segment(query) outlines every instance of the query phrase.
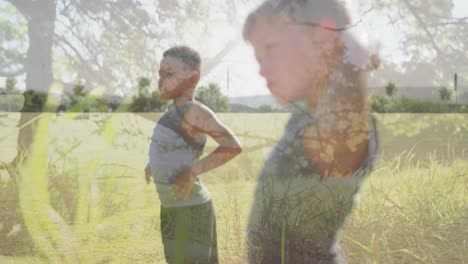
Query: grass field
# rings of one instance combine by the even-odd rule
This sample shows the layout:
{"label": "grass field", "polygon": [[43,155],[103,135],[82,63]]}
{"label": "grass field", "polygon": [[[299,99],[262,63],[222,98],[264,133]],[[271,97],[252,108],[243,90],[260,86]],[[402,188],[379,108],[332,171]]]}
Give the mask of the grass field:
{"label": "grass field", "polygon": [[[164,263],[159,228],[159,202],[153,185],[146,185],[143,176],[143,169],[147,162],[148,145],[154,123],[134,114],[44,114],[39,120],[32,158],[23,167],[14,186],[6,171],[0,171],[1,186],[0,201],[8,201],[12,193],[18,196],[25,227],[34,239],[34,251],[19,255],[18,249],[11,245],[8,256],[0,257],[0,263],[70,262],[85,263]],[[381,150],[378,166],[365,182],[359,199],[343,230],[342,242],[350,263],[468,263],[468,164],[466,152],[468,148],[468,114],[383,114],[376,116],[378,120]],[[228,164],[201,177],[213,196],[217,216],[219,252],[222,263],[246,263],[244,232],[252,200],[256,178],[272,145],[281,135],[289,114],[221,114],[220,118],[238,135],[246,151]],[[19,113],[0,113],[0,161],[9,161],[15,156]],[[15,208],[5,203],[4,212],[10,213]],[[209,140],[207,148],[212,150],[214,143]],[[0,247],[4,250],[9,246],[0,241]],[[0,222],[0,231],[8,226]]]}

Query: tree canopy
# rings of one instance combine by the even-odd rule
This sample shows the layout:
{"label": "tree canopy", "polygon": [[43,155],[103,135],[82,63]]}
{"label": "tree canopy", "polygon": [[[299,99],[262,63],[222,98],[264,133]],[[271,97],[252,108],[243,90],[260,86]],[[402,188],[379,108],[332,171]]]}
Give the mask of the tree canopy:
{"label": "tree canopy", "polygon": [[[92,1],[46,0],[41,1],[19,0],[0,4],[0,36],[4,42],[0,47],[0,76],[19,76],[25,73],[28,80],[42,75],[44,82],[26,82],[26,89],[47,92],[52,81],[59,81],[71,90],[76,80],[81,79],[86,87],[92,88],[102,86],[108,89],[126,92],[134,87],[132,81],[143,75],[156,79],[161,52],[174,44],[187,43],[202,48],[201,42],[210,34],[210,28],[215,20],[229,25],[240,19],[238,9],[248,1],[241,0],[225,2],[223,1],[201,0],[174,1],[162,0],[151,2],[144,2],[135,0],[101,1]],[[231,48],[235,45],[235,41],[227,39],[224,47],[204,60],[204,73],[208,73]]]}
{"label": "tree canopy", "polygon": [[[394,37],[399,39],[398,48],[403,57],[401,66],[391,62],[392,56],[382,58],[387,62],[382,68],[379,78],[386,80],[390,79],[394,80],[398,79],[407,81],[407,85],[421,85],[421,83],[436,85],[451,85],[452,76],[456,72],[461,72],[464,84],[468,79],[468,57],[466,52],[468,47],[468,17],[456,17],[455,1],[451,0],[443,1],[435,0],[421,1],[399,0],[383,0],[373,3],[374,14],[389,21],[388,27],[394,27],[400,34]],[[366,0],[360,0],[360,3],[370,2]]]}
{"label": "tree canopy", "polygon": [[218,84],[212,82],[205,86],[201,86],[197,88],[195,98],[199,101],[203,103],[215,112],[228,112],[229,108],[228,98],[222,94],[221,89]]}

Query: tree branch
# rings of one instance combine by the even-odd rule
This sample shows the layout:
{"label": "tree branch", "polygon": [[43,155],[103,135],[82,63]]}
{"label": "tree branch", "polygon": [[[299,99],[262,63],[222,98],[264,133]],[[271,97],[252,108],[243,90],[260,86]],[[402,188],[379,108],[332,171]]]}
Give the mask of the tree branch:
{"label": "tree branch", "polygon": [[[85,72],[81,73],[85,78],[86,83],[91,82],[97,82],[98,78],[99,78],[93,70],[89,68],[88,64],[87,63],[81,55],[68,41],[64,40],[56,44],[66,53],[67,57],[68,55],[71,59],[75,56],[72,56],[64,45],[68,46],[76,55],[80,61],[80,65],[86,66],[85,67]],[[73,87],[74,84],[73,84],[69,87]],[[61,81],[63,84],[66,84]]]}
{"label": "tree branch", "polygon": [[468,21],[464,20],[458,20],[456,21],[448,21],[436,23],[432,23],[431,26],[442,26],[451,25],[466,26],[468,25]]}
{"label": "tree branch", "polygon": [[434,15],[430,15],[434,18],[440,22],[437,22],[429,24],[431,26],[438,26],[453,25],[468,26],[468,16],[464,17],[457,17]]}
{"label": "tree branch", "polygon": [[427,27],[426,25],[419,15],[416,11],[414,7],[414,6],[411,5],[408,0],[402,0],[409,10],[413,15],[416,19],[421,28],[424,30],[430,41],[433,47],[436,51],[439,58],[442,54],[442,52],[441,50],[437,44],[434,39],[434,37]]}
{"label": "tree branch", "polygon": [[6,50],[0,47],[0,52],[1,50],[4,54],[4,57],[9,59],[13,61],[15,61],[15,63],[24,64],[26,60],[26,55],[24,54],[18,54],[13,52],[9,50]]}
{"label": "tree branch", "polygon": [[56,43],[58,43],[58,44],[62,49],[65,53],[71,57],[74,57],[70,55],[65,48],[61,43],[61,42],[65,44],[78,56],[81,61],[81,62],[86,63],[86,61],[78,50],[67,40],[63,37],[59,36],[56,36],[56,39],[61,41]]}
{"label": "tree branch", "polygon": [[56,45],[58,45],[65,53],[69,58],[74,58],[73,54],[69,54],[70,50],[78,57],[79,63],[79,67],[83,67],[83,71],[78,71],[78,74],[80,74],[84,77],[87,86],[105,83],[106,81],[106,77],[108,78],[109,74],[106,70],[108,68],[104,68],[98,65],[98,71],[94,70],[90,67],[90,63],[86,60],[73,44],[72,44],[67,40],[63,37],[57,36],[55,37],[59,40]]}
{"label": "tree branch", "polygon": [[[80,45],[81,46],[82,46],[94,61],[96,65],[100,68],[102,68],[102,67],[99,63],[96,58],[96,56],[91,50],[82,40],[72,28],[59,19],[56,19],[57,23],[58,22],[66,28],[73,36]],[[63,41],[66,42],[67,45],[71,48],[76,51],[76,48],[70,43],[64,37],[56,35]],[[83,58],[81,55],[79,56],[82,58]],[[77,54],[79,54],[78,51]],[[85,61],[84,58],[83,61]]]}
{"label": "tree branch", "polygon": [[435,14],[431,16],[441,19],[450,20],[468,20],[468,16],[462,17],[445,16],[438,15]]}
{"label": "tree branch", "polygon": [[10,4],[14,6],[26,19],[29,19],[31,11],[31,5],[33,4],[32,1],[26,0],[7,0]]}
{"label": "tree branch", "polygon": [[205,63],[204,64],[202,71],[202,75],[205,75],[212,71],[229,52],[238,44],[239,40],[232,40],[227,43],[227,44],[218,54],[211,58],[207,59]]}
{"label": "tree branch", "polygon": [[4,69],[0,69],[0,77],[13,77],[21,75],[25,73],[26,72],[24,67],[23,67],[19,69],[14,71],[8,71]]}

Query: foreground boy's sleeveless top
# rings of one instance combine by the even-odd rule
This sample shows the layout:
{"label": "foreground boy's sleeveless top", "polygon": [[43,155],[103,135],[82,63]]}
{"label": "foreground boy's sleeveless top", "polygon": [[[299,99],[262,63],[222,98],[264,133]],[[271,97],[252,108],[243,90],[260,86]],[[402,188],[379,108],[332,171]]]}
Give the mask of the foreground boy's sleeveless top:
{"label": "foreground boy's sleeveless top", "polygon": [[370,117],[368,153],[359,170],[352,175],[341,178],[324,177],[317,172],[312,163],[306,158],[302,140],[304,131],[313,121],[313,115],[304,111],[293,114],[287,125],[283,136],[271,153],[261,173],[256,190],[247,231],[250,263],[280,263],[281,258],[285,258],[285,263],[342,263],[342,253],[337,242],[339,237],[339,232],[347,216],[351,211],[355,197],[365,176],[374,164],[378,147],[375,121]]}
{"label": "foreground boy's sleeveless top", "polygon": [[171,182],[192,164],[198,161],[203,151],[206,141],[206,135],[196,138],[190,137],[182,128],[182,122],[186,122],[183,118],[186,112],[194,102],[189,100],[179,106],[171,105],[163,115],[153,130],[149,152],[149,162],[151,167],[153,178],[162,206],[169,207],[190,206],[204,203],[210,200],[210,196],[200,179],[196,180],[189,198],[185,200],[181,198],[177,200],[173,197],[171,190]]}

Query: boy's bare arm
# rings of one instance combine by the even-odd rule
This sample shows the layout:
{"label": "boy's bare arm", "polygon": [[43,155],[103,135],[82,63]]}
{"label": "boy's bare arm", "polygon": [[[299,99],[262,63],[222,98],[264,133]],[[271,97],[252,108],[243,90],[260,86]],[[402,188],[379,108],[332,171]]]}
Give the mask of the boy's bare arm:
{"label": "boy's bare arm", "polygon": [[200,104],[194,104],[185,116],[183,127],[186,129],[207,134],[218,143],[218,147],[212,152],[193,166],[194,171],[200,174],[216,168],[230,160],[239,154],[242,150],[239,140],[236,137],[216,116],[208,107]]}
{"label": "boy's bare arm", "polygon": [[368,134],[367,127],[363,127],[354,129],[350,128],[342,131],[340,127],[333,123],[317,122],[306,129],[304,136],[304,148],[307,156],[317,168],[322,175],[329,177],[342,177],[351,175],[360,167],[368,152]]}
{"label": "boy's bare arm", "polygon": [[344,93],[340,96],[336,96],[326,104],[321,105],[317,110],[314,117],[314,122],[305,130],[303,142],[306,155],[315,165],[322,175],[330,177],[342,177],[350,175],[360,167],[368,152],[369,129],[367,108],[364,103],[357,99],[353,101],[353,95]]}
{"label": "boy's bare arm", "polygon": [[202,133],[208,134],[211,137],[219,144],[217,148],[202,159],[192,165],[190,169],[178,177],[174,183],[175,187],[175,193],[176,197],[182,197],[187,198],[190,193],[192,185],[198,175],[219,167],[235,157],[242,151],[241,145],[236,137],[215,115],[210,109],[203,105],[199,104],[194,104],[185,114],[182,126],[187,132],[192,135]]}
{"label": "boy's bare arm", "polygon": [[[160,116],[153,112],[138,112],[134,114],[136,114],[141,117],[142,117],[147,120],[154,122],[154,123],[157,122]],[[150,185],[152,176],[151,169],[149,163],[148,162],[144,170],[145,178],[145,179],[148,185],[149,183]]]}
{"label": "boy's bare arm", "polygon": [[150,165],[149,162],[146,166],[144,172],[145,170],[145,179],[148,185],[149,184],[151,183],[152,174]]}

